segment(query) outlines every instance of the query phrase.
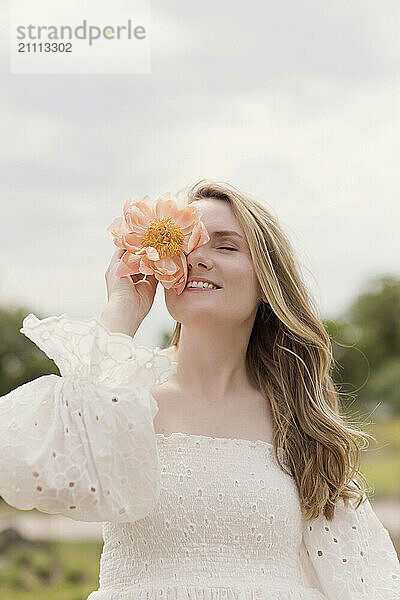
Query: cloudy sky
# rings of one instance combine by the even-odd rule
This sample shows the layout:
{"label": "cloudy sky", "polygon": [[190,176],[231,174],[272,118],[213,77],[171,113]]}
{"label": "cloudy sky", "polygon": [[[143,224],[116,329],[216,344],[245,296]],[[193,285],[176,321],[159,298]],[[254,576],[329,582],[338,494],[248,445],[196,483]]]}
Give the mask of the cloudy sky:
{"label": "cloudy sky", "polygon": [[[121,213],[125,200],[136,194],[157,196],[166,191],[174,192],[203,177],[227,182],[259,198],[275,213],[293,243],[322,317],[333,317],[344,311],[372,277],[387,274],[399,275],[399,245],[395,224],[399,222],[400,147],[400,45],[398,41],[400,6],[397,0],[357,1],[330,0],[227,2],[206,0],[200,3],[166,0],[152,2],[152,73],[144,75],[10,75],[7,5],[1,5],[1,194],[0,303],[22,307],[42,317],[67,313],[78,318],[98,317],[107,299],[104,275],[115,246],[105,228]],[[141,343],[159,344],[161,330],[171,331],[174,322],[165,308],[163,291],[159,285],[154,306],[136,336]]]}

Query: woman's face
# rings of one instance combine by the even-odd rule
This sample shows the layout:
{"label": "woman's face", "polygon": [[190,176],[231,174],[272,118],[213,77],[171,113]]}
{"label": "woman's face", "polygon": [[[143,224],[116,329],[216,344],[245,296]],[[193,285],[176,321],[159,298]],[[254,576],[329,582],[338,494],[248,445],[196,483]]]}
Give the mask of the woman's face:
{"label": "woman's face", "polygon": [[[249,320],[253,321],[262,295],[262,290],[257,280],[250,252],[242,230],[236,220],[228,203],[217,199],[202,199],[193,203],[200,211],[202,220],[210,236],[210,240],[187,255],[188,281],[197,277],[207,279],[221,288],[216,290],[194,290],[186,289],[179,295],[172,289],[164,289],[165,300],[168,311],[173,318],[184,325],[194,321],[204,327],[220,325],[239,325]],[[223,235],[216,232],[230,230],[236,233]]]}

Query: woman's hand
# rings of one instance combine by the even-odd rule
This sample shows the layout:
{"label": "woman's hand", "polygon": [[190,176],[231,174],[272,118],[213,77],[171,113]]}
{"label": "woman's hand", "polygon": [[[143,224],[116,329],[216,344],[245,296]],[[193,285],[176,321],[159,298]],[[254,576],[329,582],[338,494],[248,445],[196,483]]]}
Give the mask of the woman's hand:
{"label": "woman's hand", "polygon": [[118,331],[133,336],[150,310],[153,303],[158,282],[154,275],[146,275],[146,281],[141,273],[127,277],[120,277],[116,275],[116,271],[121,258],[125,250],[117,248],[112,257],[109,265],[105,274],[108,297],[108,303],[103,312],[101,318],[101,322],[111,331]]}

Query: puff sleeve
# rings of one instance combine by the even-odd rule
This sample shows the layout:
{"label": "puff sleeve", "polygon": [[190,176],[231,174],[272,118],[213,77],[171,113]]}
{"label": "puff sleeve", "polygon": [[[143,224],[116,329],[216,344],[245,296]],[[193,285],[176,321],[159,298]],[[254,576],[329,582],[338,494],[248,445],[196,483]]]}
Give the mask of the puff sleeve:
{"label": "puff sleeve", "polygon": [[30,339],[56,363],[62,376],[45,375],[23,385],[0,398],[0,494],[7,503],[21,510],[37,509],[48,514],[62,514],[75,520],[100,522],[104,521],[127,522],[143,518],[155,507],[160,494],[159,463],[153,420],[158,411],[158,406],[150,390],[168,379],[176,370],[176,365],[165,350],[136,345],[131,337],[125,334],[110,332],[96,319],[82,320],[69,317],[66,313],[40,320],[31,312],[23,321],[22,333]]}
{"label": "puff sleeve", "polygon": [[342,498],[337,503],[333,521],[329,521],[322,515],[312,521],[304,522],[302,545],[302,561],[303,574],[308,582],[322,592],[328,600],[400,600],[400,567],[396,552],[388,532],[377,517],[368,499],[364,497],[363,501],[356,510],[358,499],[351,499],[346,508]]}

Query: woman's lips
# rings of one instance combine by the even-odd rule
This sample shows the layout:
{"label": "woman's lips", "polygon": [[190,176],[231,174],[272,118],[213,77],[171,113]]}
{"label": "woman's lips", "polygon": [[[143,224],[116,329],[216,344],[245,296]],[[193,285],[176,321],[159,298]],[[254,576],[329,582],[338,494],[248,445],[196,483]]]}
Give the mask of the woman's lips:
{"label": "woman's lips", "polygon": [[200,288],[188,287],[190,288],[185,288],[184,291],[195,291],[199,292],[210,291],[217,291],[222,288],[213,289],[211,288]]}

